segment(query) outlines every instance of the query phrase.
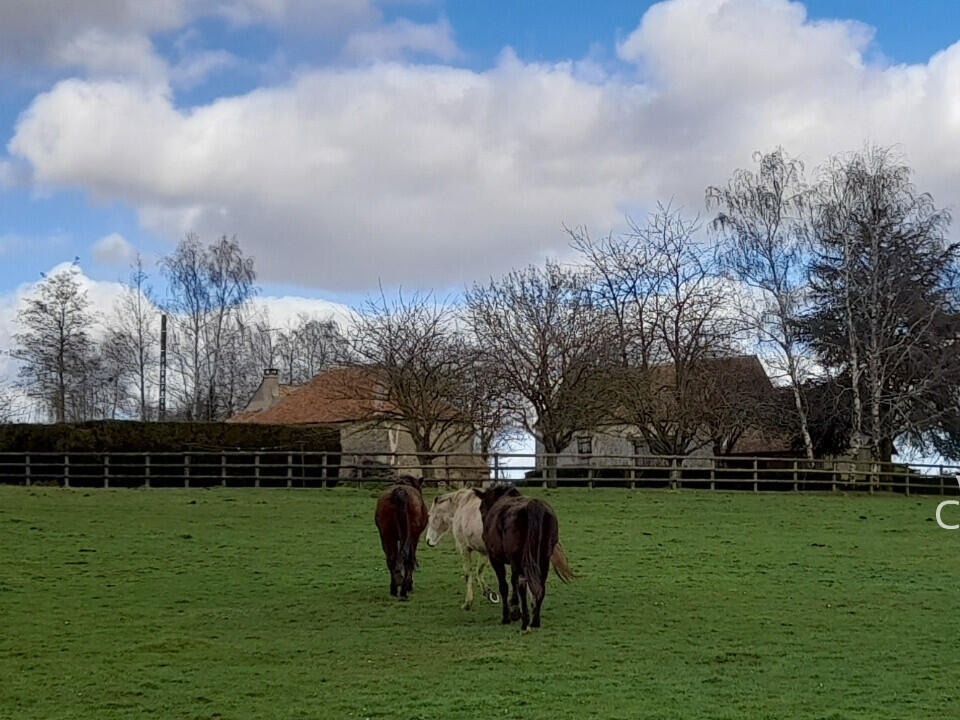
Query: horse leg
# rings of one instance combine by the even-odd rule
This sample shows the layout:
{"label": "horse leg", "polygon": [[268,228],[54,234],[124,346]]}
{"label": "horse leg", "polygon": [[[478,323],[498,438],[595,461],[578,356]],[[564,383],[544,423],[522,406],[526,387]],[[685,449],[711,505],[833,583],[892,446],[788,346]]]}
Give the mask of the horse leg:
{"label": "horse leg", "polygon": [[[496,562],[491,559],[490,563],[497,577],[500,594],[502,598],[506,598],[508,591],[508,587],[506,578],[505,565],[501,562]],[[509,624],[511,621],[510,612],[506,603],[503,603],[502,624]]]}
{"label": "horse leg", "polygon": [[399,599],[406,599],[408,595],[413,589],[413,577],[415,566],[415,556],[409,550],[405,552],[404,548],[401,548],[398,560],[399,571],[402,572]]}
{"label": "horse leg", "polygon": [[476,568],[476,580],[481,592],[486,598],[492,602],[496,602],[499,598],[490,586],[485,581],[483,573],[487,563],[486,557],[483,553],[478,553],[478,562]]}
{"label": "horse leg", "polygon": [[467,594],[463,600],[463,605],[459,606],[463,610],[469,610],[473,605],[473,559],[470,555],[470,548],[457,546],[457,548],[460,552],[460,562],[463,566],[463,579],[467,581]]}
{"label": "horse leg", "polygon": [[401,579],[396,570],[397,566],[398,543],[386,537],[382,531],[380,534],[382,548],[385,554],[387,566],[391,576],[390,587],[390,592],[391,596],[396,596],[399,588]]}
{"label": "horse leg", "polygon": [[535,600],[533,615],[530,627],[537,628],[541,627],[541,609],[545,596],[547,579],[549,578],[550,564],[548,559],[546,563],[542,565],[541,574],[541,594]]}
{"label": "horse leg", "polygon": [[511,620],[516,620],[521,618],[521,613],[518,589],[519,579],[520,576],[518,570],[512,566],[511,571],[511,592],[509,602]]}
{"label": "horse leg", "polygon": [[521,632],[529,632],[530,617],[528,603],[528,591],[526,578],[520,574],[518,584],[518,593],[520,597],[521,609]]}

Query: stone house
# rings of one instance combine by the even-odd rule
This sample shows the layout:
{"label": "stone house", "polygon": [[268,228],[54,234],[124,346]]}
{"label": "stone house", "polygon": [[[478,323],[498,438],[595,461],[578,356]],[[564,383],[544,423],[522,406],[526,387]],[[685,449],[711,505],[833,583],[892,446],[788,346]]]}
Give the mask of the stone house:
{"label": "stone house", "polygon": [[[655,457],[638,426],[616,422],[616,413],[611,413],[610,421],[594,428],[586,428],[576,433],[557,459],[557,467],[586,467],[616,464],[623,465],[633,464],[633,456]],[[775,390],[757,357],[752,355],[711,359],[712,371],[731,393],[740,393],[751,401],[774,396]],[[754,422],[738,427],[732,427],[722,452],[726,456],[747,456],[752,455],[774,457],[793,456],[790,439],[773,428],[758,427]],[[710,437],[704,428],[693,441],[683,463],[685,467],[704,466],[710,464],[702,458],[712,457],[716,451],[716,438]],[[672,375],[672,366],[663,366],[657,369],[664,385]],[[542,445],[537,443],[537,469],[545,464],[540,456],[543,451]],[[604,459],[604,456],[620,456],[619,459]],[[664,465],[670,465],[664,457]],[[649,461],[644,464],[657,464]]]}
{"label": "stone house", "polygon": [[[366,391],[370,384],[377,382],[375,373],[369,369],[354,367],[335,367],[322,372],[303,385],[280,384],[278,370],[265,369],[263,380],[242,412],[226,421],[234,423],[248,423],[333,426],[339,430],[341,449],[341,477],[354,477],[360,474],[382,471],[386,467],[420,476],[414,443],[409,433],[400,425],[377,419],[387,409],[382,400],[375,399],[379,393]],[[487,465],[475,449],[475,439],[471,436],[458,443],[453,450],[434,461],[434,477],[441,480],[484,479],[490,475]]]}

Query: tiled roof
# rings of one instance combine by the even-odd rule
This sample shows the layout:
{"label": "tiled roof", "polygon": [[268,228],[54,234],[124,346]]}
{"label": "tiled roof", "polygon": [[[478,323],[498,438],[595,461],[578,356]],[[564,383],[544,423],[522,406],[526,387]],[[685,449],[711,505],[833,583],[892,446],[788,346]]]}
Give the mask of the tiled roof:
{"label": "tiled roof", "polygon": [[373,386],[375,381],[372,371],[362,368],[342,367],[327,370],[319,374],[306,384],[298,386],[281,386],[281,399],[268,409],[252,412],[243,412],[229,419],[228,422],[275,424],[324,424],[348,422],[368,419],[382,410],[382,402],[374,399]]}

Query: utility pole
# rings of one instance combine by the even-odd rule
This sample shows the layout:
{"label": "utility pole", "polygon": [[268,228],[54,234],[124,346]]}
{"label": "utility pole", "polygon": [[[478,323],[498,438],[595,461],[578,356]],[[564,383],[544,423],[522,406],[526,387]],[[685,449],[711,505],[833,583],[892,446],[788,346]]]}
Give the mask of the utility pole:
{"label": "utility pole", "polygon": [[166,407],[166,367],[167,363],[166,356],[167,334],[167,319],[166,314],[162,314],[161,318],[160,349],[160,371],[159,388],[158,411],[158,421],[165,421]]}

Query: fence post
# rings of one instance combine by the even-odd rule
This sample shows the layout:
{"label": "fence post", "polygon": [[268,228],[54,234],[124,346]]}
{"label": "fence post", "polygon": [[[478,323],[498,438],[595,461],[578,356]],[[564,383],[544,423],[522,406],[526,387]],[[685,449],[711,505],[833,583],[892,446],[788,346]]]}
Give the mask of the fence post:
{"label": "fence post", "polygon": [[792,463],[792,467],[793,487],[794,492],[798,492],[798,462],[795,458]]}
{"label": "fence post", "polygon": [[837,488],[836,482],[837,476],[837,461],[833,461],[831,465],[832,470],[831,473],[831,478],[832,482],[831,487],[832,492],[836,492]]}
{"label": "fence post", "polygon": [[593,490],[594,486],[593,478],[594,476],[594,472],[592,464],[588,468],[588,488]]}
{"label": "fence post", "polygon": [[906,496],[910,496],[910,476],[909,471],[908,471],[905,476],[905,492]]}
{"label": "fence post", "polygon": [[254,462],[254,470],[255,476],[254,487],[259,489],[260,485],[260,461],[261,457],[259,451],[255,453]]}
{"label": "fence post", "polygon": [[64,458],[63,473],[64,487],[69,489],[70,485],[70,466],[69,455],[65,453]]}
{"label": "fence post", "polygon": [[679,483],[677,475],[677,460],[675,457],[671,459],[670,484],[670,489],[676,489],[679,487]]}
{"label": "fence post", "polygon": [[328,470],[327,465],[327,453],[323,452],[321,456],[321,485],[323,489],[327,488],[327,474]]}
{"label": "fence post", "polygon": [[715,490],[716,468],[716,458],[712,458],[710,468],[710,489],[711,491]]}
{"label": "fence post", "polygon": [[151,468],[151,462],[150,455],[146,453],[145,458],[145,487],[149,489],[151,486],[150,482]]}
{"label": "fence post", "polygon": [[631,468],[630,473],[630,478],[631,480],[630,485],[630,489],[636,489],[636,471],[635,466],[638,459],[634,458],[634,467]]}
{"label": "fence post", "polygon": [[290,453],[288,453],[287,458],[287,488],[292,488],[293,463],[293,455]]}
{"label": "fence post", "polygon": [[25,458],[25,482],[26,486],[31,486],[31,470],[30,455],[26,453]]}
{"label": "fence post", "polygon": [[226,487],[227,483],[226,456],[226,452],[221,452],[221,486]]}
{"label": "fence post", "polygon": [[753,460],[753,490],[755,493],[758,492],[758,461],[755,457]]}
{"label": "fence post", "polygon": [[494,453],[494,481],[495,483],[499,481],[499,453]]}
{"label": "fence post", "polygon": [[184,487],[189,489],[190,467],[190,456],[188,453],[184,455]]}
{"label": "fence post", "polygon": [[110,459],[109,455],[105,454],[103,461],[103,487],[107,490],[109,487],[109,481]]}
{"label": "fence post", "polygon": [[943,467],[942,465],[938,466],[938,471],[940,487],[940,494],[942,497],[945,493]]}

